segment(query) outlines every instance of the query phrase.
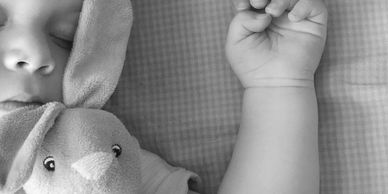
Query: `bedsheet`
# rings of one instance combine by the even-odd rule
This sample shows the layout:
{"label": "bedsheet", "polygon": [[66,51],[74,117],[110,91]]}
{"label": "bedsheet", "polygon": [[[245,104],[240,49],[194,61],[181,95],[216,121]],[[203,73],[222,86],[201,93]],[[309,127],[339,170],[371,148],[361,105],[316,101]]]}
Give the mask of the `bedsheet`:
{"label": "bedsheet", "polygon": [[[133,0],[135,15],[135,21],[128,48],[126,64],[117,90],[105,108],[115,113],[130,129],[131,133],[137,137],[144,148],[160,155],[172,165],[182,166],[201,175],[200,193],[211,194],[216,192],[231,156],[240,120],[242,88],[239,82],[232,72],[224,56],[224,42],[229,21],[233,16],[233,9],[229,1],[223,0]],[[316,75],[316,88],[319,106],[319,137],[321,172],[321,194],[350,193],[388,193],[388,123],[387,119],[388,97],[387,83],[388,51],[388,0],[326,0],[330,15],[327,47]]]}
{"label": "bedsheet", "polygon": [[321,173],[321,193],[330,194],[342,193],[357,194],[388,193],[388,122],[387,118],[388,98],[388,43],[388,1],[382,0],[326,0],[330,15],[327,47],[320,66],[316,75],[316,87],[319,105],[319,130]]}
{"label": "bedsheet", "polygon": [[138,138],[142,147],[159,155],[172,165],[184,167],[197,173],[202,179],[200,186],[200,193],[208,194],[215,193],[230,159],[235,138],[239,124],[242,89],[239,82],[232,72],[225,58],[223,47],[229,21],[233,16],[233,10],[231,4],[224,0],[213,0],[209,1],[199,0],[165,0],[161,1],[149,0],[133,0],[135,19],[132,33],[130,38],[127,59],[117,91],[112,97],[106,107],[116,114],[131,129],[131,133]]}

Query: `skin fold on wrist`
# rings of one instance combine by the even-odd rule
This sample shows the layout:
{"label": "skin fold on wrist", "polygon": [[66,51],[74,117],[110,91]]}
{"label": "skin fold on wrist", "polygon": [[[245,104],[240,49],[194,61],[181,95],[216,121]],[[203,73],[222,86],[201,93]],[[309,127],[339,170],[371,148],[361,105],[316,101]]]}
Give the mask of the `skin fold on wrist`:
{"label": "skin fold on wrist", "polygon": [[314,78],[306,79],[284,78],[261,78],[263,79],[259,79],[249,82],[251,83],[243,83],[243,85],[246,89],[250,88],[254,88],[273,87],[299,87],[310,88],[314,89]]}

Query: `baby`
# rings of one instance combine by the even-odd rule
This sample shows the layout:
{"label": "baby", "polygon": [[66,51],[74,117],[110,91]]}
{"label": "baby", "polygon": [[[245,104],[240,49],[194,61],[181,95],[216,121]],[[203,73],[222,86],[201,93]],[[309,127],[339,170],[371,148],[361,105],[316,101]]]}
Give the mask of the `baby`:
{"label": "baby", "polygon": [[[314,87],[314,74],[322,54],[326,36],[326,8],[320,0],[261,0],[236,0],[239,12],[231,23],[225,51],[233,69],[245,88],[241,127],[232,159],[220,189],[219,193],[317,193],[319,184],[318,148],[317,137],[317,108]],[[42,104],[53,101],[63,101],[62,82],[64,72],[72,47],[72,43],[83,0],[0,0],[0,21],[2,26],[0,33],[0,117],[17,108],[33,104]]]}

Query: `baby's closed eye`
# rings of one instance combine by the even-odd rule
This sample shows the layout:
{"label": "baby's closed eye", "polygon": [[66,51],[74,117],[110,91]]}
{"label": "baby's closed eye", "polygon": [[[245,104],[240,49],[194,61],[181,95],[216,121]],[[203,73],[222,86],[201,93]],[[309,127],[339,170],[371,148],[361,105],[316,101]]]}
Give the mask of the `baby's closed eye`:
{"label": "baby's closed eye", "polygon": [[55,44],[64,49],[68,50],[72,49],[74,36],[77,28],[78,20],[79,15],[72,15],[71,17],[67,18],[57,21],[52,25],[50,29],[49,34]]}
{"label": "baby's closed eye", "polygon": [[73,46],[73,38],[64,37],[59,35],[57,35],[54,33],[49,35],[51,36],[51,39],[52,37],[54,43],[58,46],[66,50],[71,50]]}

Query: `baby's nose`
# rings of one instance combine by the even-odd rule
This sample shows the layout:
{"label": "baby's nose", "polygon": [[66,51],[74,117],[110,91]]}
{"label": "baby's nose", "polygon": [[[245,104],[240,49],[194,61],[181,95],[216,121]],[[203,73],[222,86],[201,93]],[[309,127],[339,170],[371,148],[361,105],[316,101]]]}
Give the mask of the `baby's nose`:
{"label": "baby's nose", "polygon": [[97,180],[105,174],[110,167],[114,159],[113,153],[101,152],[96,152],[85,156],[71,165],[71,167],[75,170],[84,178],[88,180],[92,180],[96,181]]}
{"label": "baby's nose", "polygon": [[2,52],[1,50],[2,57],[0,63],[4,63],[4,66],[10,70],[31,73],[49,74],[53,71],[55,66],[48,40],[45,31],[36,25],[23,25],[13,24],[6,28],[2,32]]}
{"label": "baby's nose", "polygon": [[23,50],[18,50],[14,49],[7,52],[3,58],[3,62],[6,68],[13,71],[25,71],[29,73],[37,73],[45,75],[47,75],[53,72],[55,65],[53,61],[49,59],[43,59],[39,56],[32,57],[27,54],[28,53],[21,51]]}

